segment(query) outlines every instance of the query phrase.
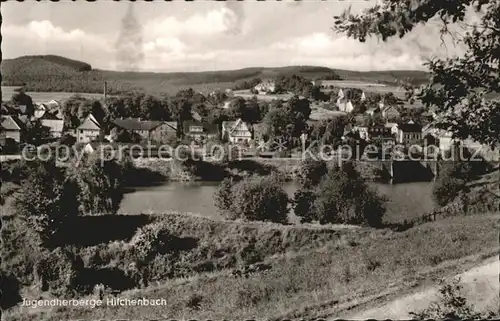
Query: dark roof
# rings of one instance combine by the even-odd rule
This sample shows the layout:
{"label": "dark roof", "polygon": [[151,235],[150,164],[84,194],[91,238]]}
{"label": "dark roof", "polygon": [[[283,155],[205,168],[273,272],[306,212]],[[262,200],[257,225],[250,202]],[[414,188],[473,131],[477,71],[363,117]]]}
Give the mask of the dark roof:
{"label": "dark roof", "polygon": [[422,126],[419,124],[411,124],[408,123],[404,124],[398,124],[398,129],[404,132],[422,132]]}
{"label": "dark roof", "polygon": [[162,123],[163,122],[159,121],[142,120],[138,118],[127,118],[123,119],[115,119],[113,122],[116,126],[130,131],[145,130],[149,131],[161,125]]}
{"label": "dark roof", "polygon": [[25,124],[16,116],[2,116],[1,121],[1,125],[2,129],[9,130],[21,130],[25,128]]}

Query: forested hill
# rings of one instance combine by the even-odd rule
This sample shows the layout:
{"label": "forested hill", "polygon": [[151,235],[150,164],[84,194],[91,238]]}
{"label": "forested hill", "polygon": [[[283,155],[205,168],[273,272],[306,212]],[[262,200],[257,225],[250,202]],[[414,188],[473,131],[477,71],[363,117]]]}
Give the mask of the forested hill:
{"label": "forested hill", "polygon": [[153,93],[171,93],[190,86],[199,91],[209,91],[217,89],[232,88],[235,83],[255,78],[268,79],[281,75],[299,75],[308,79],[331,79],[335,77],[346,80],[360,80],[370,82],[393,83],[397,80],[405,80],[410,79],[415,83],[423,83],[427,78],[427,73],[420,71],[383,71],[361,72],[342,70],[337,70],[324,67],[306,66],[292,66],[273,68],[266,68],[260,67],[223,71],[161,73],[145,72],[123,72],[92,69],[90,64],[53,55],[43,56],[25,56],[13,59],[2,60],[1,69],[3,78],[2,85],[7,86],[19,86],[25,84],[28,91],[52,91],[101,93],[104,79],[108,82],[111,94],[134,89],[140,89]]}

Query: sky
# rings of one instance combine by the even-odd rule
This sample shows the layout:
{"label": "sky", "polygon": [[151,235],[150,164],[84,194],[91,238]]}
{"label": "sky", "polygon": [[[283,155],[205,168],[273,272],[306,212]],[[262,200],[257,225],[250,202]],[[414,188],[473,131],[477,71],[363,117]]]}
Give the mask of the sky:
{"label": "sky", "polygon": [[425,70],[422,64],[429,58],[452,54],[461,48],[452,45],[443,46],[437,24],[420,26],[403,39],[395,38],[386,43],[376,39],[361,43],[332,31],[333,17],[351,6],[352,12],[359,12],[376,4],[376,0],[327,1],[305,0],[299,3],[288,1],[243,1],[219,2],[203,0],[191,2],[178,1],[168,2],[127,2],[123,1],[71,2],[67,1],[53,2],[46,1],[39,2],[2,2],[1,7],[3,19],[1,30],[3,38],[2,51],[4,59],[25,55],[54,54],[87,62],[94,68],[112,70],[136,70],[166,72],[238,69],[248,67],[273,67],[291,65],[310,65],[353,70]]}

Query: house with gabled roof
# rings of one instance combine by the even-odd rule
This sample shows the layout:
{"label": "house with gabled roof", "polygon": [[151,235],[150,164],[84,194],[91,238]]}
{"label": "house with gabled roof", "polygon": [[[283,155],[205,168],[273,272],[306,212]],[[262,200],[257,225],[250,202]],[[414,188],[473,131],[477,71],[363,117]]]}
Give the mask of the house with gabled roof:
{"label": "house with gabled roof", "polygon": [[1,126],[0,124],[2,135],[2,144],[4,144],[6,139],[11,139],[20,144],[23,140],[23,135],[26,128],[24,123],[16,116],[6,115],[2,115],[1,120]]}
{"label": "house with gabled roof", "polygon": [[400,113],[395,106],[391,105],[387,106],[385,106],[381,109],[382,117],[383,117],[387,119],[397,119],[401,117]]}
{"label": "house with gabled roof", "polygon": [[398,124],[397,141],[400,144],[405,144],[409,145],[416,144],[422,144],[422,126],[411,121],[403,124]]}
{"label": "house with gabled roof", "polygon": [[60,119],[47,119],[43,118],[40,120],[42,126],[47,128],[49,132],[49,136],[53,138],[59,138],[63,135],[62,134],[64,126],[64,120]]}
{"label": "house with gabled roof", "polygon": [[351,101],[352,100],[350,100],[346,98],[338,98],[337,101],[337,106],[339,110],[344,112],[349,113],[353,111],[354,109],[354,107]]}
{"label": "house with gabled roof", "polygon": [[122,118],[120,119],[116,119],[113,121],[113,125],[118,128],[126,130],[132,133],[138,134],[143,139],[149,141],[153,140],[159,142],[165,142],[168,136],[177,136],[177,122],[154,121],[148,120],[143,120],[139,118]]}
{"label": "house with gabled roof", "polygon": [[218,133],[218,129],[216,124],[212,124],[194,120],[190,121],[185,121],[183,124],[184,135],[199,142],[203,141],[207,139],[216,137]]}
{"label": "house with gabled roof", "polygon": [[241,118],[235,121],[226,121],[222,122],[222,129],[223,137],[227,137],[228,141],[231,143],[247,143],[247,144],[251,141],[252,137],[252,126],[244,121],[243,122]]}
{"label": "house with gabled roof", "polygon": [[77,127],[76,131],[77,143],[86,143],[97,140],[101,134],[102,128],[100,124],[95,117],[90,113],[78,127]]}
{"label": "house with gabled roof", "polygon": [[255,86],[254,89],[260,94],[274,93],[276,90],[276,85],[274,81],[272,80],[266,80],[268,81],[264,81]]}

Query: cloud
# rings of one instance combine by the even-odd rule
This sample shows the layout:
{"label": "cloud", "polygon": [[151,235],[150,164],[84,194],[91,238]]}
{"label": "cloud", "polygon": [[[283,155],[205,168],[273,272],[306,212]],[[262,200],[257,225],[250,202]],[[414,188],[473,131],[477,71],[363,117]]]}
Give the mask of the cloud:
{"label": "cloud", "polygon": [[205,13],[199,13],[191,16],[186,19],[181,20],[174,16],[159,18],[153,20],[147,23],[144,29],[147,30],[147,36],[150,38],[165,36],[205,36],[227,32],[230,27],[228,23],[228,16],[231,17],[233,11],[224,7],[219,9],[209,11]]}
{"label": "cloud", "polygon": [[52,41],[56,40],[60,42],[71,41],[80,41],[89,40],[93,36],[88,36],[81,29],[77,29],[66,31],[59,27],[55,27],[50,21],[46,20],[40,21],[32,21],[24,26],[10,25],[4,26],[2,33],[6,36],[10,36],[36,39],[44,41]]}
{"label": "cloud", "polygon": [[242,32],[243,25],[245,21],[245,12],[243,7],[242,2],[234,1],[226,1],[224,9],[224,20],[226,27],[226,32],[230,34],[237,35]]}
{"label": "cloud", "polygon": [[2,32],[3,39],[2,46],[4,57],[15,57],[32,54],[55,54],[69,57],[70,58],[83,60],[92,64],[99,62],[101,68],[107,67],[112,68],[109,64],[109,56],[113,51],[112,46],[108,40],[98,35],[83,31],[82,29],[77,29],[65,30],[58,26],[54,26],[50,20],[36,20],[23,25],[2,25]]}

